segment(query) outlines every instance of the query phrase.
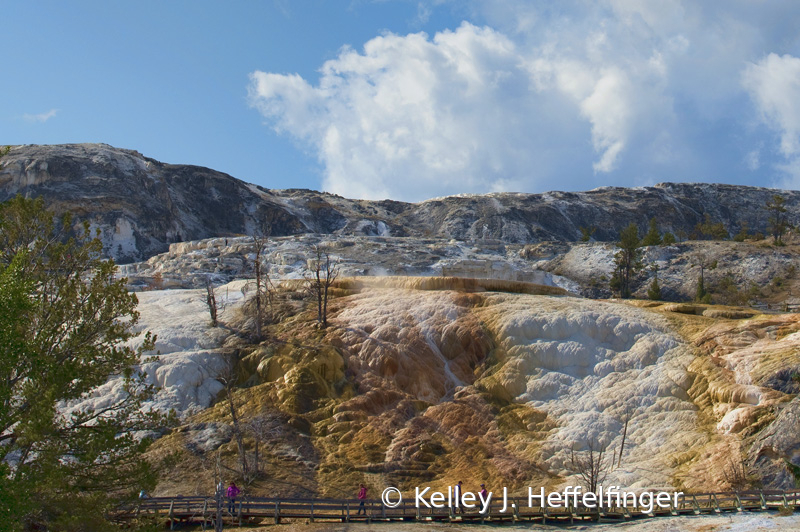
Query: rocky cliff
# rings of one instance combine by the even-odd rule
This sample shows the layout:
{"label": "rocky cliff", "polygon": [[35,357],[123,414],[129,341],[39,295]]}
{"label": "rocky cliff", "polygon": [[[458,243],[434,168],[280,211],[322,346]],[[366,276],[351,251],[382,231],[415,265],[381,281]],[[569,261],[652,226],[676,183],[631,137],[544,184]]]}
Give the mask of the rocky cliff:
{"label": "rocky cliff", "polygon": [[391,201],[363,201],[307,190],[268,190],[207,168],[162,163],[135,152],[95,143],[47,146],[15,146],[0,162],[0,202],[15,195],[42,196],[54,209],[73,212],[78,220],[87,220],[101,230],[107,253],[123,263],[144,259],[167,250],[170,243],[220,236],[248,235],[267,229],[274,236],[313,233],[375,236],[418,237],[525,244],[548,240],[575,241],[581,237],[581,228],[595,228],[594,239],[600,241],[614,240],[621,229],[632,221],[645,230],[648,220],[656,214],[662,231],[689,233],[708,214],[712,220],[721,222],[729,233],[737,233],[746,221],[751,231],[766,231],[768,217],[763,205],[776,192],[785,198],[791,220],[800,219],[800,192],[714,184],[660,184],[653,187],[625,188],[606,187],[586,192],[551,192],[539,194],[499,193],[438,198],[414,204]]}

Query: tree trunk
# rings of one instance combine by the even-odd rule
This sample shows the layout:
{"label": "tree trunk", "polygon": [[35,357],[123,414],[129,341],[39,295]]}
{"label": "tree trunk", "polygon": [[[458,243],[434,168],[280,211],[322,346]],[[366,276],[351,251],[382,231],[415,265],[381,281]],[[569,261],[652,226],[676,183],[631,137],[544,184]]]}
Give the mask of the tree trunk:
{"label": "tree trunk", "polygon": [[226,383],[226,387],[229,403],[230,412],[233,423],[234,432],[239,456],[242,475],[245,482],[249,481],[249,476],[247,460],[243,440],[243,436],[239,422],[237,410],[233,398],[233,388],[232,379],[229,379],[229,383]]}

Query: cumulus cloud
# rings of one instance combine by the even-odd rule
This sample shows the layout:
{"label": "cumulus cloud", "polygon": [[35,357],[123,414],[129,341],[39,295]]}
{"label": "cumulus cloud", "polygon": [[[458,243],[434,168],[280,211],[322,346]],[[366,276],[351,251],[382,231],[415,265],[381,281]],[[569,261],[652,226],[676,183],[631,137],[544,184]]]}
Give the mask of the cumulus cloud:
{"label": "cumulus cloud", "polygon": [[[761,139],[748,139],[742,105],[749,94],[756,103],[760,117],[780,134],[783,156],[793,158],[800,149],[796,57],[766,53],[786,45],[800,18],[790,4],[779,2],[755,9],[750,2],[736,0],[712,6],[678,0],[655,2],[620,0],[558,2],[550,8],[520,0],[471,1],[469,12],[484,25],[463,22],[458,28],[435,33],[385,34],[367,41],[361,51],[347,46],[321,67],[318,82],[312,83],[298,75],[252,72],[248,98],[277,132],[293,137],[317,156],[324,170],[323,188],[346,196],[416,200],[453,193],[511,190],[582,189],[608,184],[626,185],[667,180],[717,180],[720,174],[743,177],[770,165],[760,149],[753,151]],[[418,2],[426,19],[431,9],[442,9],[442,0]],[[732,135],[739,137],[738,156],[730,157]],[[743,131],[732,132],[731,123]]]}
{"label": "cumulus cloud", "polygon": [[356,197],[418,199],[456,191],[477,192],[491,189],[494,182],[521,174],[524,167],[534,168],[536,147],[527,145],[538,136],[537,108],[543,100],[530,97],[529,74],[513,42],[497,32],[465,23],[454,31],[444,31],[431,38],[422,33],[400,36],[388,34],[366,42],[363,54],[348,48],[323,66],[318,86],[313,86],[298,76],[256,72],[251,76],[250,101],[281,130],[313,145],[326,169],[324,189]]}
{"label": "cumulus cloud", "polygon": [[796,156],[800,150],[800,59],[787,54],[782,56],[773,53],[756,63],[749,63],[743,71],[742,80],[743,86],[748,90],[755,102],[765,123],[780,133],[780,150],[787,157]]}
{"label": "cumulus cloud", "polygon": [[772,53],[757,62],[748,64],[742,72],[742,85],[750,94],[759,112],[762,122],[780,136],[779,150],[786,160],[776,166],[786,175],[782,185],[793,188],[800,187],[800,58],[787,54],[782,56]]}
{"label": "cumulus cloud", "polygon": [[44,123],[56,116],[58,109],[51,109],[49,111],[37,114],[27,114],[27,113],[23,115],[24,120],[34,123]]}

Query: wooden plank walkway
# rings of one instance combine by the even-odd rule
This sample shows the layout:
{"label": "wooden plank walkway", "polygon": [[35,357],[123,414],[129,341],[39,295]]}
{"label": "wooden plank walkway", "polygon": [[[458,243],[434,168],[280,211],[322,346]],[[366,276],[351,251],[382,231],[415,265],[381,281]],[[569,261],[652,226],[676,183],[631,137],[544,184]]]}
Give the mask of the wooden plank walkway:
{"label": "wooden plank walkway", "polygon": [[[302,519],[311,521],[366,522],[395,521],[451,521],[479,523],[494,523],[528,521],[544,523],[571,523],[583,521],[605,521],[655,517],[665,515],[693,515],[729,512],[760,511],[800,508],[800,491],[755,491],[685,494],[679,495],[676,503],[671,499],[669,508],[655,507],[649,512],[646,506],[630,505],[592,508],[581,505],[561,507],[529,507],[527,497],[508,497],[508,509],[502,514],[503,499],[492,500],[486,514],[481,513],[476,509],[466,509],[462,512],[449,508],[417,508],[412,497],[408,497],[396,507],[387,507],[379,500],[366,500],[363,513],[359,512],[360,501],[356,499],[301,499],[245,497],[237,499],[232,512],[228,510],[228,500],[223,500],[221,520],[229,524],[280,523],[285,519]],[[191,523],[212,527],[217,518],[217,503],[214,497],[163,497],[143,499],[134,504],[119,508],[113,515],[114,520],[124,520],[145,515],[163,517],[173,529],[177,523]]]}

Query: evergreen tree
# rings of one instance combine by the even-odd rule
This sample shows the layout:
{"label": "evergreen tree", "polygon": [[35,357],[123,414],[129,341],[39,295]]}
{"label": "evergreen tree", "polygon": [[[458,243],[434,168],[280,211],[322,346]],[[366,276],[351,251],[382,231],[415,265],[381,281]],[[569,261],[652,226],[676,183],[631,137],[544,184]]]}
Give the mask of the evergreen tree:
{"label": "evergreen tree", "polygon": [[696,253],[692,258],[693,265],[699,267],[699,273],[695,298],[695,302],[706,303],[706,304],[711,302],[711,293],[706,289],[704,276],[706,270],[713,270],[717,268],[717,261],[709,259],[704,253]]}
{"label": "evergreen tree", "polygon": [[[154,391],[135,370],[143,350],[153,348],[152,337],[137,351],[125,345],[138,319],[136,295],[127,292],[124,279],[116,279],[114,261],[101,259],[102,242],[89,236],[88,224],[84,224],[82,232],[73,235],[70,217],[59,220],[45,210],[42,199],[32,200],[19,196],[0,206],[0,382],[0,460],[6,476],[0,494],[0,516],[15,510],[17,528],[97,530],[104,528],[103,511],[112,504],[154,484],[154,476],[141,455],[151,441],[140,433],[163,427],[165,420],[160,414],[142,412],[141,405]],[[122,376],[125,384],[119,395],[100,407],[86,406],[91,392],[108,381],[110,376]],[[14,493],[11,504],[5,494]]]}
{"label": "evergreen tree", "polygon": [[653,268],[654,276],[650,286],[648,289],[648,298],[652,300],[661,300],[662,296],[660,286],[658,282],[658,267],[654,263]]}
{"label": "evergreen tree", "polygon": [[748,232],[748,223],[745,219],[741,224],[739,232],[735,236],[734,234],[733,240],[737,242],[743,242],[750,236]]}
{"label": "evergreen tree", "polygon": [[696,291],[695,300],[696,302],[703,303],[707,304],[711,302],[711,294],[705,289],[704,282],[704,277],[702,273],[698,277],[697,287]]}
{"label": "evergreen tree", "polygon": [[581,234],[581,241],[586,242],[590,241],[592,236],[596,231],[597,227],[593,226],[589,228],[581,226],[580,228]]}
{"label": "evergreen tree", "polygon": [[782,238],[789,226],[786,213],[785,200],[781,195],[774,194],[771,199],[767,201],[765,207],[769,214],[768,220],[771,232],[773,236],[775,245],[779,246],[783,245]]}
{"label": "evergreen tree", "polygon": [[662,240],[662,244],[665,245],[671,245],[676,243],[676,238],[674,234],[670,232],[666,232],[663,236]]}
{"label": "evergreen tree", "polygon": [[637,225],[631,222],[620,234],[620,238],[616,245],[620,249],[615,256],[615,271],[611,280],[611,288],[619,293],[620,297],[628,299],[631,295],[631,284],[634,276],[641,268],[640,255],[641,257],[640,242]]}
{"label": "evergreen tree", "polygon": [[644,246],[649,246],[658,245],[662,243],[662,238],[658,229],[656,217],[652,217],[649,222],[649,229],[648,231],[642,240],[641,245]]}

